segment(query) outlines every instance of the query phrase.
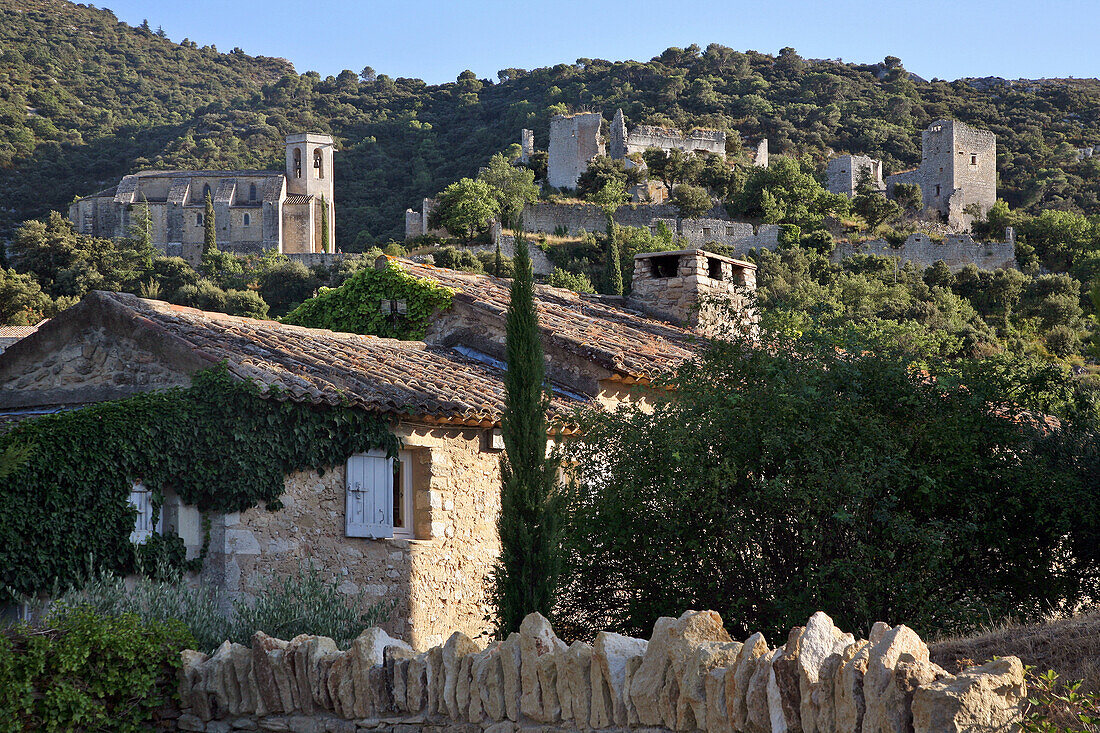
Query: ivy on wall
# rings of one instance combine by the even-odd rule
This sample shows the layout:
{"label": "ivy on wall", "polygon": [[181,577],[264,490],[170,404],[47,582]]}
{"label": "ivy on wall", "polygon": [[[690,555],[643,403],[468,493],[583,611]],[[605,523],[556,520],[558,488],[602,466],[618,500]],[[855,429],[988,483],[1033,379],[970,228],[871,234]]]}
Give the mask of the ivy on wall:
{"label": "ivy on wall", "polygon": [[[153,491],[159,505],[165,490],[174,490],[183,502],[205,513],[242,511],[260,503],[278,511],[286,474],[305,469],[325,470],[344,461],[350,454],[379,447],[394,455],[400,445],[383,417],[347,407],[321,407],[262,397],[255,385],[232,380],[224,365],[192,375],[192,386],[145,394],[27,421],[0,438],[0,454],[10,445],[32,446],[30,459],[0,484],[0,601],[71,585],[87,574],[89,555],[97,566],[122,573],[135,569],[136,553],[128,539],[137,515],[128,500],[133,480],[140,479]],[[182,543],[164,543],[168,552],[179,552]]]}
{"label": "ivy on wall", "polygon": [[[309,299],[281,319],[284,323],[343,332],[359,333],[406,340],[421,340],[425,335],[434,311],[446,309],[451,305],[453,290],[431,280],[417,277],[405,271],[393,262],[386,262],[383,268],[365,268],[358,271],[337,288],[321,288],[317,296]],[[384,301],[404,301],[407,313],[401,314],[392,313],[393,308],[384,308]]]}

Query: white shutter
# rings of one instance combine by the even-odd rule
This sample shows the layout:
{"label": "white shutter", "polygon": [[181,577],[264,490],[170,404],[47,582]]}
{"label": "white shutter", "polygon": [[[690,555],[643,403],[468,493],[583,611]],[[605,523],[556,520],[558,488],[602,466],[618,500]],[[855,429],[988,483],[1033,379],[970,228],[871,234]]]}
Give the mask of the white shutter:
{"label": "white shutter", "polygon": [[381,451],[371,451],[370,453],[354,455],[347,461],[346,478],[346,510],[345,535],[353,537],[389,538],[393,536],[392,515],[393,468],[392,461]]}
{"label": "white shutter", "polygon": [[134,529],[130,535],[130,541],[135,544],[142,544],[146,542],[149,536],[153,534],[161,523],[158,519],[158,527],[154,527],[152,519],[153,514],[152,497],[152,492],[139,481],[133,484],[129,498],[131,504],[137,511]]}

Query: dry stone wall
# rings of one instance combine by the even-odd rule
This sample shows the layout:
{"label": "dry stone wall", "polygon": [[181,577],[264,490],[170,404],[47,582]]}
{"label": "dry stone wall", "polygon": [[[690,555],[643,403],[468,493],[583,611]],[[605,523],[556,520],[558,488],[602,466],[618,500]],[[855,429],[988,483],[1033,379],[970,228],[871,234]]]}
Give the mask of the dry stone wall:
{"label": "dry stone wall", "polygon": [[924,234],[916,233],[909,236],[903,244],[896,246],[883,239],[856,243],[844,242],[838,243],[831,257],[832,261],[838,262],[854,254],[871,254],[897,259],[902,263],[912,263],[923,268],[929,267],[937,261],[944,261],[952,271],[957,271],[969,264],[975,264],[979,269],[990,270],[1001,268],[1017,269],[1014,241],[984,243],[976,242],[968,235],[947,235],[941,243],[934,240]]}
{"label": "dry stone wall", "polygon": [[303,635],[286,642],[257,631],[250,647],[225,642],[212,656],[185,650],[178,683],[182,712],[174,719],[177,730],[226,732],[232,729],[358,733],[369,731],[489,731],[493,733],[600,730],[701,731],[708,733],[933,733],[1013,730],[1025,695],[1023,665],[1010,656],[953,676],[929,661],[928,648],[909,627],[876,624],[866,640],[841,632],[822,611],[791,631],[784,644],[773,649],[759,632],[742,642],[731,639],[717,613],[688,611],[679,618],[658,618],[649,641],[602,631],[592,642],[563,643],[543,616],[529,614],[519,632],[485,646],[458,631],[441,644],[419,653],[379,629],[367,629],[343,652],[328,638]]}

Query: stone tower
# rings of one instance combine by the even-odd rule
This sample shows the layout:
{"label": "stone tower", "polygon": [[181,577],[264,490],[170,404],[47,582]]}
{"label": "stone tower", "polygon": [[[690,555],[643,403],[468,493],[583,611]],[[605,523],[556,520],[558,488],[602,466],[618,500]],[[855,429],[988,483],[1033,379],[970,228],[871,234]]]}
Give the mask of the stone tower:
{"label": "stone tower", "polygon": [[627,154],[627,145],[628,135],[624,116],[622,110],[618,108],[611,123],[609,134],[608,155],[613,159],[619,160],[625,158]]}
{"label": "stone tower", "polygon": [[328,209],[328,235],[331,251],[335,251],[334,180],[333,162],[334,142],[330,135],[318,133],[299,133],[286,136],[286,172],[288,201],[293,201],[295,205],[307,205],[309,210],[305,212],[311,220],[305,228],[300,251],[319,252],[321,244],[320,226],[322,198]]}
{"label": "stone tower", "polygon": [[602,117],[601,113],[592,112],[569,115],[555,115],[550,122],[550,130],[547,183],[556,188],[575,189],[580,176],[586,170],[588,162],[598,155],[604,154],[605,148],[603,139],[600,132]]}

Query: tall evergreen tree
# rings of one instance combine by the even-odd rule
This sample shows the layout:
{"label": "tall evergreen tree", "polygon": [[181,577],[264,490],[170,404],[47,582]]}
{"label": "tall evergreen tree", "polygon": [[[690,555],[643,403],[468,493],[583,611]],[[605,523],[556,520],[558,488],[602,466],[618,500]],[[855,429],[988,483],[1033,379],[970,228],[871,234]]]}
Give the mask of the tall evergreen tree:
{"label": "tall evergreen tree", "polygon": [[139,262],[140,267],[147,271],[151,269],[154,252],[152,242],[152,225],[151,216],[146,197],[143,193],[140,203],[134,204],[131,210],[129,227],[124,241],[134,253]]}
{"label": "tall evergreen tree", "polygon": [[322,194],[321,201],[321,244],[322,252],[330,253],[329,219],[328,205],[324,196]]}
{"label": "tall evergreen tree", "polygon": [[215,212],[211,196],[208,191],[205,198],[205,206],[203,219],[204,229],[203,255],[212,251],[217,250]]}
{"label": "tall evergreen tree", "polygon": [[502,254],[499,242],[498,240],[495,250],[493,275],[498,278],[502,276],[503,268]]}
{"label": "tall evergreen tree", "polygon": [[619,251],[615,235],[612,231],[607,238],[607,243],[605,268],[606,294],[622,296],[624,288],[621,267]]}
{"label": "tall evergreen tree", "polygon": [[535,611],[550,616],[562,566],[560,507],[561,497],[557,490],[557,457],[547,455],[547,410],[549,398],[544,388],[544,359],[533,296],[533,273],[527,244],[521,233],[516,237],[515,270],[506,322],[506,392],[502,423],[505,451],[501,461],[502,485],[500,518],[497,522],[502,551],[493,571],[493,596],[497,608],[498,632],[503,636],[518,629],[525,615]]}

